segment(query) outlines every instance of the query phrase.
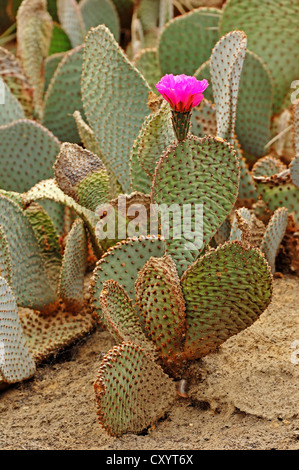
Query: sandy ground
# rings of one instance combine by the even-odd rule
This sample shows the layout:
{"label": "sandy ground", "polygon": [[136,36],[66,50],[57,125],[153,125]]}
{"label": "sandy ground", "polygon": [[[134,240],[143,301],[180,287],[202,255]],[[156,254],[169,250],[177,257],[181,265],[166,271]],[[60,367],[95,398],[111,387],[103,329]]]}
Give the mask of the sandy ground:
{"label": "sandy ground", "polygon": [[101,357],[115,344],[107,332],[98,330],[70,349],[39,367],[34,378],[29,381],[10,388],[0,394],[0,449],[83,449],[128,450],[139,449],[162,450],[233,449],[299,449],[299,345],[298,356],[292,345],[299,337],[299,280],[293,276],[275,280],[274,298],[270,307],[253,326],[227,341],[218,351],[193,365],[197,379],[189,386],[189,399],[178,398],[166,417],[142,435],[129,434],[118,438],[109,437],[97,422],[93,384]]}

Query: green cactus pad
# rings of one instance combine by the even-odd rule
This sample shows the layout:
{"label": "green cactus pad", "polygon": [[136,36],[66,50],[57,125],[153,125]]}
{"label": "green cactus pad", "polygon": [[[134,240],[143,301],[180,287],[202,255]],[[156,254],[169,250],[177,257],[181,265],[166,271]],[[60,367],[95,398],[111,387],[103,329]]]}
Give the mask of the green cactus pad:
{"label": "green cactus pad", "polygon": [[15,56],[11,52],[4,48],[0,46],[0,76],[17,99],[21,106],[27,118],[32,117],[33,111],[33,90],[25,73],[23,68]]}
{"label": "green cactus pad", "polygon": [[58,23],[54,23],[53,26],[51,41],[49,51],[49,56],[59,53],[69,51],[72,47],[71,43],[69,39],[69,38],[62,28]]}
{"label": "green cactus pad", "polygon": [[76,123],[80,139],[86,149],[98,156],[104,164],[108,173],[109,179],[109,194],[110,198],[116,197],[120,192],[120,188],[114,173],[113,169],[112,169],[108,159],[103,158],[99,145],[93,131],[83,119],[79,111],[75,111],[73,115]]}
{"label": "green cactus pad", "polygon": [[59,286],[59,295],[69,308],[77,310],[83,305],[83,294],[84,278],[87,266],[88,246],[87,236],[82,219],[77,219],[73,224],[71,230],[67,236],[65,249],[62,263]]}
{"label": "green cactus pad", "polygon": [[140,346],[153,356],[155,355],[154,348],[152,344],[147,340],[142,330],[141,325],[135,310],[132,300],[130,300],[124,288],[119,285],[117,281],[109,280],[103,284],[103,288],[100,296],[100,300],[105,324],[108,330],[118,342],[129,341],[134,342]]}
{"label": "green cactus pad", "polygon": [[248,200],[246,201],[255,200],[255,202],[258,198],[258,192],[257,192],[253,177],[250,171],[246,160],[244,156],[243,152],[237,139],[235,138],[234,146],[239,163],[240,169],[240,178],[238,199],[241,200]]}
{"label": "green cactus pad", "polygon": [[6,280],[0,276],[0,385],[2,380],[7,383],[13,383],[27,379],[33,376],[35,372],[35,365],[31,355],[28,349],[19,318],[16,302],[12,291]]}
{"label": "green cactus pad", "polygon": [[172,124],[171,111],[167,102],[163,103],[159,111],[151,116],[151,119],[148,120],[145,128],[138,140],[138,151],[137,155],[140,165],[150,178],[153,176],[157,162],[158,162],[163,152],[168,148],[170,144],[175,142],[176,140]]}
{"label": "green cactus pad", "polygon": [[44,209],[38,203],[32,203],[24,212],[32,227],[39,246],[49,280],[54,287],[57,287],[58,283],[62,259],[60,246],[57,233],[50,217]]}
{"label": "green cactus pad", "polygon": [[83,43],[85,34],[85,27],[81,11],[79,6],[75,0],[57,0],[57,12],[59,21],[65,32],[68,36],[70,40],[71,44],[73,48]]}
{"label": "green cactus pad", "polygon": [[134,68],[118,45],[110,31],[104,26],[99,26],[88,33],[85,43],[82,76],[82,98],[86,117],[96,136],[105,159],[108,159],[122,188],[122,192],[129,192],[130,188],[128,159],[132,145],[143,123],[145,116],[150,113],[147,105],[148,95],[150,88],[138,71]]}
{"label": "green cactus pad", "polygon": [[[170,222],[169,238],[166,242],[166,252],[171,254],[177,265],[179,276],[190,265],[209,242],[228,215],[234,204],[238,193],[239,175],[239,169],[237,159],[233,148],[226,142],[219,138],[208,136],[201,139],[190,135],[185,141],[179,142],[168,149],[161,158],[156,168],[152,188],[152,202],[159,205],[166,203],[168,210],[173,203],[181,215],[185,204],[191,205],[192,222],[190,227],[183,227],[183,219],[179,216],[179,223],[175,221],[176,217],[170,216]],[[195,235],[195,204],[203,204],[203,230],[198,226]],[[200,238],[202,233],[202,246],[197,246],[194,235]],[[178,230],[180,237],[175,237]]]}
{"label": "green cactus pad", "polygon": [[66,52],[60,52],[47,57],[44,64],[45,68],[45,76],[44,91],[46,92],[53,76],[60,62],[64,56]]}
{"label": "green cactus pad", "polygon": [[17,14],[17,54],[21,60],[25,71],[34,90],[34,101],[35,109],[39,117],[42,118],[43,108],[44,74],[43,72],[44,66],[44,61],[48,54],[51,40],[53,23],[50,15],[47,11],[47,4],[46,0],[24,0],[19,7]]}
{"label": "green cactus pad", "polygon": [[[270,140],[271,136],[270,131],[270,127],[272,108],[272,81],[269,73],[265,65],[257,55],[247,50],[243,66],[239,85],[236,120],[236,127],[235,131],[241,146],[246,155],[252,160],[265,154],[265,146]],[[206,61],[195,73],[196,78],[211,81],[210,66],[210,61]],[[213,102],[214,98],[211,86],[205,92],[205,98]]]}
{"label": "green cactus pad", "polygon": [[148,49],[143,49],[138,52],[134,58],[134,65],[141,73],[143,75],[154,92],[156,91],[155,85],[160,79],[162,75],[160,68],[158,56],[157,49],[153,48],[146,48]]}
{"label": "green cactus pad", "polygon": [[85,311],[73,313],[61,310],[51,313],[51,315],[44,315],[39,312],[27,310],[21,313],[20,318],[26,340],[30,351],[36,363],[37,364],[50,357],[57,354],[62,350],[70,346],[93,330],[95,326],[95,322],[91,314]]}
{"label": "green cactus pad", "polygon": [[180,360],[184,346],[185,335],[186,331],[185,310],[185,303],[178,275],[175,264],[171,257],[167,255],[161,258],[157,258],[151,257],[140,271],[135,284],[136,294],[136,302],[145,322],[145,329],[149,338],[154,342],[159,355],[162,359],[171,369],[176,368],[177,364]]}
{"label": "green cactus pad", "polygon": [[[280,207],[284,207],[288,209],[289,213],[294,215],[295,222],[299,224],[299,190],[290,180],[290,175],[288,169],[283,172],[269,177],[255,177],[255,181],[258,191],[272,213],[273,212]],[[283,175],[286,174],[286,177]]]}
{"label": "green cactus pad", "polygon": [[[24,112],[20,104],[17,99],[3,80],[0,75],[0,88],[1,92],[0,113],[0,126],[6,125],[14,121],[25,118]],[[2,93],[3,95],[3,101],[2,98]]]}
{"label": "green cactus pad", "polygon": [[239,29],[245,32],[248,37],[248,48],[257,54],[267,66],[271,74],[274,87],[274,95],[273,110],[275,114],[281,111],[283,102],[289,91],[292,81],[298,79],[299,73],[298,47],[299,35],[299,6],[297,0],[280,0],[279,4],[274,0],[263,2],[256,0],[249,1],[245,0],[228,0],[225,5],[219,27],[220,34],[223,35],[235,29]]}
{"label": "green cactus pad", "polygon": [[55,290],[51,283],[47,273],[41,251],[37,242],[34,231],[29,221],[19,206],[14,202],[5,196],[0,195],[0,224],[8,242],[11,262],[11,286],[14,292],[18,305],[38,309],[43,309],[56,302],[56,295]]}
{"label": "green cactus pad", "polygon": [[9,245],[4,230],[3,230],[0,225],[0,275],[3,279],[4,277],[10,286],[11,285],[12,277],[11,257],[10,252]]}
{"label": "green cactus pad", "polygon": [[180,74],[193,75],[200,65],[209,59],[211,52],[219,37],[217,29],[221,11],[214,8],[199,8],[176,18],[168,22],[165,26],[161,34],[158,49],[159,58],[162,75],[167,74]]}
{"label": "green cactus pad", "polygon": [[163,241],[156,237],[152,236],[133,238],[118,243],[107,251],[98,262],[94,271],[91,286],[92,301],[101,322],[102,320],[101,306],[99,300],[103,285],[105,281],[112,279],[118,282],[125,290],[130,298],[135,302],[135,282],[139,271],[150,257],[163,257],[165,250],[165,246]]}
{"label": "green cactus pad", "polygon": [[72,114],[77,110],[83,113],[80,83],[82,64],[83,50],[83,46],[79,46],[64,54],[50,82],[45,96],[43,124],[57,136],[61,141],[65,141],[79,143],[80,139],[78,133]]}
{"label": "green cactus pad", "polygon": [[79,5],[85,26],[85,30],[88,31],[93,27],[103,24],[111,31],[117,41],[119,41],[120,33],[120,23],[117,11],[115,6],[112,0],[82,0]]}
{"label": "green cactus pad", "polygon": [[272,110],[272,81],[269,73],[265,65],[257,55],[247,50],[241,76],[237,107],[236,127],[235,131],[239,142],[244,152],[255,159],[266,154],[265,145],[270,141],[271,135],[270,129]]}
{"label": "green cactus pad", "polygon": [[191,118],[192,129],[191,127],[192,134],[198,137],[203,137],[207,135],[216,136],[217,134],[217,130],[216,109],[215,105],[206,99],[204,98],[201,103],[200,106],[193,108]]}
{"label": "green cactus pad", "polygon": [[217,248],[196,261],[183,275],[181,281],[186,307],[187,332],[185,350],[186,356],[191,359],[201,357],[213,351],[222,343],[230,337],[251,325],[269,305],[272,297],[272,278],[269,266],[260,251],[253,248],[245,249],[240,242],[230,242]]}
{"label": "green cactus pad", "polygon": [[129,164],[130,170],[130,186],[133,191],[138,191],[142,192],[146,194],[150,192],[152,183],[151,179],[145,172],[141,166],[138,158],[138,154],[139,146],[148,123],[152,120],[152,114],[151,114],[145,118],[143,125],[138,135],[133,144],[130,155],[130,160]]}
{"label": "green cactus pad", "polygon": [[49,180],[44,180],[32,187],[28,192],[23,195],[23,202],[26,206],[34,202],[43,200],[48,199],[50,200],[66,206],[75,211],[79,216],[83,218],[89,229],[96,225],[97,219],[94,213],[88,209],[76,203],[74,199],[64,193],[58,186],[54,179],[47,179]]}
{"label": "green cactus pad", "polygon": [[[100,366],[94,385],[97,407],[97,413],[99,422],[109,435],[117,436],[129,432],[138,433],[155,423],[158,419],[162,417],[174,401],[176,393],[174,383],[140,346],[127,342],[115,347],[107,353]],[[164,398],[161,399],[161,392]]]}
{"label": "green cactus pad", "polygon": [[276,157],[269,155],[266,156],[260,159],[253,165],[252,169],[252,173],[254,177],[258,177],[260,176],[265,177],[269,177],[277,174],[283,171],[287,168],[285,164],[282,162]]}
{"label": "green cactus pad", "polygon": [[107,172],[103,164],[98,156],[85,149],[75,144],[67,143],[63,143],[58,156],[54,165],[54,172],[57,183],[61,190],[67,195],[71,197],[79,204],[94,212],[99,205],[109,202],[109,182]]}
{"label": "green cactus pad", "polygon": [[52,166],[59,151],[60,143],[53,134],[41,125],[34,121],[22,119],[14,122],[5,126],[0,126],[0,153],[2,156],[1,162],[0,183],[0,187],[10,191],[21,192],[29,190],[32,185],[43,179],[51,177],[53,174]]}
{"label": "green cactus pad", "polygon": [[[232,31],[221,38],[213,49],[210,61],[210,69],[214,98],[216,106],[217,124],[217,135],[220,137],[233,143],[235,128],[237,101],[241,73],[245,56],[247,43],[246,35],[241,31]],[[225,55],[225,62],[222,60]]]}
{"label": "green cactus pad", "polygon": [[288,211],[285,207],[281,207],[275,211],[270,220],[265,232],[260,249],[264,253],[267,260],[271,268],[273,275],[275,272],[275,261],[279,246],[285,234],[288,222]]}

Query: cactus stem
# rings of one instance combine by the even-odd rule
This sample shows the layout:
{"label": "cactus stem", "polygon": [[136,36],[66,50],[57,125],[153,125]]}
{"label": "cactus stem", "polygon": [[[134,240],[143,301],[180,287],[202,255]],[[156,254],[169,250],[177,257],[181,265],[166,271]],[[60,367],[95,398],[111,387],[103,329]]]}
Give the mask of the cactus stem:
{"label": "cactus stem", "polygon": [[186,112],[180,112],[172,110],[172,122],[174,130],[175,133],[178,140],[179,141],[185,140],[187,136],[189,129],[190,125],[191,113],[190,111]]}

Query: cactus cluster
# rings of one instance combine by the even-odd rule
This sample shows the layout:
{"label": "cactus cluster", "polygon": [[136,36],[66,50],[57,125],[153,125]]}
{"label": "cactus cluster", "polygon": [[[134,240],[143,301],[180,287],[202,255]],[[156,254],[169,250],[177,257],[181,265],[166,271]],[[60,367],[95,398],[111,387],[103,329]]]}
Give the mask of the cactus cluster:
{"label": "cactus cluster", "polygon": [[[228,0],[221,10],[218,2],[197,8],[174,17],[177,10],[183,13],[192,2],[161,0],[80,0],[56,0],[22,0],[15,15],[17,27],[16,55],[0,44],[0,83],[6,98],[0,109],[0,341],[7,353],[0,363],[0,386],[31,378],[38,363],[100,325],[108,330],[118,344],[102,359],[94,385],[99,422],[109,434],[117,436],[127,432],[141,432],[164,415],[177,397],[176,388],[179,381],[192,379],[192,362],[218,349],[223,342],[253,324],[271,302],[277,254],[290,224],[299,224],[299,100],[288,102],[291,83],[299,77],[296,45],[298,41],[298,6],[296,0],[280,0],[280,12],[269,2]],[[183,95],[182,101],[174,102],[173,89],[166,103],[155,86],[164,74],[193,82],[208,81],[197,101]],[[89,288],[89,304],[85,298],[85,276],[88,269],[94,269]],[[287,27],[283,42],[277,31]],[[91,251],[97,265],[88,263]],[[285,142],[288,131],[293,142]]]}

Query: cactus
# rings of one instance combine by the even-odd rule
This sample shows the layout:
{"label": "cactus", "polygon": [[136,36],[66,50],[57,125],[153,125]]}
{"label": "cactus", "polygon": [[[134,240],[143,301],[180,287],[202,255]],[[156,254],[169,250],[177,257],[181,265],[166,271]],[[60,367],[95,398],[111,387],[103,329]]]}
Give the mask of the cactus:
{"label": "cactus", "polygon": [[42,118],[43,108],[44,72],[43,74],[44,63],[49,51],[53,24],[52,19],[48,12],[46,7],[47,3],[46,0],[24,0],[17,12],[17,54],[22,62],[25,72],[29,79],[34,91],[33,95],[35,110],[39,118]]}
{"label": "cactus", "polygon": [[0,296],[1,300],[0,305],[0,359],[0,388],[3,383],[13,383],[30,378],[35,374],[35,364],[27,346],[18,314],[16,302],[11,288],[6,280],[0,276]]}
{"label": "cactus", "polygon": [[155,85],[160,79],[162,75],[160,68],[157,49],[153,48],[147,48],[145,49],[141,49],[136,55],[133,62],[134,66],[138,69],[145,78],[152,89],[155,93]]}
{"label": "cactus", "polygon": [[[125,342],[110,351],[104,358],[99,370],[94,386],[97,404],[97,415],[102,426],[110,435],[118,436],[126,432],[139,432],[152,424],[158,419],[164,415],[170,405],[175,399],[175,386],[171,380],[140,346],[129,342]],[[164,393],[163,400],[161,400],[161,388]]]}
{"label": "cactus", "polygon": [[60,274],[59,286],[58,287],[59,296],[64,302],[69,310],[77,310],[82,307],[84,298],[83,297],[84,277],[86,272],[88,251],[88,243],[85,228],[82,219],[77,219],[73,224],[71,229],[67,236],[65,249]]}
{"label": "cactus", "polygon": [[99,205],[108,202],[109,185],[107,172],[103,164],[98,156],[90,152],[75,144],[63,143],[59,154],[54,165],[54,170],[57,184],[64,193],[72,198],[79,204],[94,212]]}
{"label": "cactus", "polygon": [[71,44],[73,48],[83,43],[85,34],[85,26],[82,14],[79,6],[75,0],[57,0],[57,10],[59,21],[70,40]]}
{"label": "cactus", "polygon": [[49,84],[44,100],[44,106],[43,125],[53,132],[60,140],[70,142],[79,143],[80,139],[77,130],[72,114],[77,110],[83,113],[81,98],[80,79],[82,65],[83,47],[79,46],[65,54],[57,67],[55,72]]}
{"label": "cactus", "polygon": [[[151,257],[139,272],[135,283],[136,301],[145,324],[145,333],[153,343],[154,353],[141,348],[139,342],[144,343],[145,339],[142,335],[137,316],[132,304],[124,290],[116,281],[109,280],[104,283],[101,297],[103,309],[117,340],[132,342],[121,344],[109,352],[102,361],[94,387],[97,402],[99,422],[110,435],[119,435],[130,431],[139,432],[160,418],[160,408],[156,407],[154,415],[150,413],[150,405],[145,411],[143,403],[135,399],[134,415],[129,404],[135,387],[125,388],[127,400],[125,404],[119,397],[123,397],[122,384],[132,384],[130,366],[123,361],[129,361],[130,349],[122,349],[128,344],[139,352],[137,363],[144,357],[148,357],[148,366],[167,401],[164,413],[174,401],[173,386],[164,374],[159,379],[157,375],[157,361],[162,360],[163,367],[173,378],[182,378],[191,373],[190,362],[213,351],[231,336],[250,326],[269,305],[272,294],[272,276],[268,265],[260,251],[237,242],[230,242],[210,251],[193,263],[184,273],[180,281],[173,259],[168,255],[159,258]],[[151,402],[156,399],[155,390],[150,387],[147,391],[147,401]],[[131,419],[135,416],[136,421],[132,429],[124,418]]]}
{"label": "cactus", "polygon": [[115,6],[112,0],[82,0],[79,5],[85,27],[86,32],[90,30],[93,27],[103,24],[108,28],[114,36],[117,42],[119,41],[120,33],[120,22],[118,14]]}
{"label": "cactus", "polygon": [[[104,282],[110,279],[118,281],[127,293],[130,299],[134,299],[134,285],[138,272],[143,266],[146,260],[153,256],[158,257],[164,255],[165,247],[163,241],[156,237],[152,236],[142,237],[134,239],[130,239],[119,242],[108,250],[97,263],[90,286],[92,298],[92,302],[100,322],[104,321],[103,320],[99,298]],[[119,271],[119,264],[123,268]]]}
{"label": "cactus", "polygon": [[2,160],[2,166],[0,184],[1,188],[12,191],[23,192],[29,190],[31,186],[43,179],[53,176],[52,166],[59,151],[60,144],[53,134],[41,125],[34,121],[22,119],[0,127],[0,140]]}
{"label": "cactus", "polygon": [[[18,100],[27,118],[32,117],[33,111],[33,90],[25,73],[21,65],[13,54],[3,47],[0,47],[0,76]],[[0,116],[4,116],[11,111],[8,110],[4,113]],[[20,116],[20,118],[25,117],[24,115]],[[18,119],[18,118],[15,118],[11,120]]]}
{"label": "cactus", "polygon": [[[240,144],[246,156],[250,161],[254,161],[259,157],[265,155],[265,145],[270,141],[270,127],[272,108],[272,81],[269,73],[265,65],[257,55],[247,49],[241,74],[238,92],[238,99],[236,115],[235,132],[238,138]],[[212,79],[210,71],[210,60],[201,66],[195,73],[195,77],[204,78],[208,80]],[[213,101],[212,89],[208,89],[206,96],[209,100]],[[217,82],[214,87],[219,91],[219,83]],[[217,56],[212,55],[211,60],[215,61]],[[226,74],[224,70],[218,73]],[[221,96],[219,100],[224,100]]]}
{"label": "cactus", "polygon": [[108,158],[111,165],[124,192],[129,191],[130,186],[129,179],[129,174],[127,162],[132,144],[137,135],[145,117],[149,112],[147,101],[150,88],[138,71],[133,67],[117,44],[110,31],[104,26],[99,26],[89,32],[85,41],[82,74],[82,97],[85,114],[90,125],[97,139],[104,158]]}
{"label": "cactus", "polygon": [[[270,72],[273,82],[273,112],[277,113],[281,111],[284,100],[289,91],[290,85],[292,81],[298,79],[299,73],[299,63],[296,55],[299,31],[298,26],[299,8],[297,0],[283,0],[279,2],[279,8],[275,1],[261,2],[258,0],[253,0],[249,2],[245,0],[228,0],[224,6],[219,26],[220,35],[223,35],[237,28],[244,31],[248,37],[248,48],[257,54],[267,66]],[[280,41],[283,35],[285,41]],[[255,18],[254,23],[251,18]]]}
{"label": "cactus", "polygon": [[6,125],[18,120],[25,118],[24,112],[21,106],[16,97],[12,94],[10,90],[6,84],[0,76],[0,83],[1,91],[3,88],[4,97],[4,101],[1,105],[0,122],[0,126]]}
{"label": "cactus", "polygon": [[[173,145],[164,153],[156,167],[152,189],[152,202],[156,204],[167,204],[168,207],[175,203],[179,205],[186,204],[203,204],[203,233],[202,246],[195,247],[196,242],[194,238],[195,216],[192,216],[193,221],[188,233],[182,236],[181,229],[181,213],[178,214],[178,222],[176,221],[177,217],[173,216],[170,227],[169,240],[166,240],[166,252],[172,255],[177,264],[177,268],[180,275],[210,241],[229,213],[237,199],[239,179],[239,168],[235,153],[231,146],[221,139],[208,136],[201,139],[190,135],[186,140]],[[175,239],[177,229],[182,237],[179,241]],[[211,186],[213,188],[214,200],[210,196]]]}
{"label": "cactus", "polygon": [[220,10],[213,8],[200,8],[184,15],[177,17],[166,24],[161,34],[158,47],[158,54],[162,75],[167,74],[180,74],[193,75],[200,65],[209,59],[213,47],[218,40],[218,33],[217,29],[220,16]]}
{"label": "cactus", "polygon": [[[246,35],[241,31],[233,31],[221,38],[213,49],[210,61],[210,67],[217,118],[217,135],[228,141],[233,142],[235,125],[237,101],[240,77],[246,52],[247,40]],[[223,66],[222,58],[225,54],[227,58],[225,64],[225,69]]]}
{"label": "cactus", "polygon": [[274,212],[267,226],[264,225],[263,222],[256,219],[254,212],[250,212],[247,208],[242,208],[236,211],[235,216],[232,223],[230,235],[230,240],[236,240],[240,241],[245,238],[250,244],[259,248],[264,255],[270,267],[273,275],[275,272],[275,262],[279,247],[286,232],[288,221],[288,211],[285,207],[281,207]]}
{"label": "cactus", "polygon": [[42,310],[55,308],[57,299],[55,289],[47,273],[43,256],[31,224],[21,208],[14,202],[6,196],[0,195],[0,225],[6,237],[7,242],[10,255],[11,271],[11,285],[18,305]]}
{"label": "cactus", "polygon": [[138,144],[138,151],[137,156],[140,166],[151,179],[154,173],[157,162],[160,158],[161,154],[169,147],[169,145],[175,141],[175,136],[171,120],[171,111],[169,105],[165,102],[157,113],[153,114],[147,123],[144,131],[140,137]]}

